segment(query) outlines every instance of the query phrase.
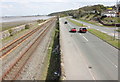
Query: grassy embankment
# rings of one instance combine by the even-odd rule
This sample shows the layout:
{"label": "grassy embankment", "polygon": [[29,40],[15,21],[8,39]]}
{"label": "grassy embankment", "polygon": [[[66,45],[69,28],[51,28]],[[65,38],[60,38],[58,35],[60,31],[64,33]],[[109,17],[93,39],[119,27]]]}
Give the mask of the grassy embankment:
{"label": "grassy embankment", "polygon": [[[76,19],[87,23],[88,23],[99,26],[106,27],[115,27],[113,26],[105,26],[96,21],[90,20],[91,19],[95,17],[95,15],[88,15],[84,16],[79,19]],[[117,18],[119,17],[110,17],[108,18],[108,17],[101,20],[108,24],[112,24],[113,23],[109,21],[113,20],[117,23],[120,23],[120,19]]]}
{"label": "grassy embankment", "polygon": [[29,23],[33,23],[36,22],[40,23],[46,21],[42,19],[39,20],[31,21],[27,20],[29,21],[22,21],[10,22],[6,22],[0,23],[1,27],[1,31],[9,30],[10,29],[21,25],[25,25]]}
{"label": "grassy embankment", "polygon": [[116,31],[120,32],[120,29],[116,30]]}
{"label": "grassy embankment", "polygon": [[[36,28],[40,25],[37,25],[41,23],[45,21],[43,20],[39,21],[37,20],[38,21],[29,22],[30,23],[32,24],[30,25],[29,29],[24,29],[16,33],[11,36],[5,38],[1,40],[2,42],[3,43],[7,43],[9,41],[14,40],[19,37],[34,29],[35,28]],[[18,22],[16,23],[12,22],[10,23],[4,23],[8,25],[3,26],[6,28],[1,30],[8,30],[15,27],[12,26],[18,26],[24,23]],[[9,26],[9,27],[8,28],[8,26]],[[28,22],[27,22],[27,23],[28,23]]]}
{"label": "grassy embankment", "polygon": [[45,68],[44,66],[45,70],[44,68],[42,79],[47,80],[59,80],[60,78],[61,73],[60,60],[60,53],[59,46],[60,48],[59,41],[59,28],[58,21],[56,27],[54,34],[53,32],[53,40],[52,40],[48,50],[48,55],[46,59],[47,60],[46,63]]}
{"label": "grassy embankment", "polygon": [[[2,38],[2,43],[5,43],[11,40],[15,40],[14,39],[19,37],[23,35],[33,29],[37,27],[38,25],[38,23],[34,23],[29,29],[24,29],[9,37],[7,37],[3,39]],[[13,28],[13,27],[12,26],[12,28]],[[9,27],[9,29],[10,29],[10,28]]]}
{"label": "grassy embankment", "polygon": [[98,26],[104,26],[94,21],[90,21],[83,19],[76,19],[87,23],[88,23]]}
{"label": "grassy embankment", "polygon": [[104,33],[94,29],[88,29],[90,33],[94,34],[95,35],[101,39],[105,41],[113,46],[117,48],[119,48],[119,40],[117,39],[113,39],[115,38]]}
{"label": "grassy embankment", "polygon": [[40,79],[45,80],[46,80],[48,68],[49,67],[51,55],[53,43],[54,43],[55,31],[53,31],[52,34],[52,41],[51,41],[48,49],[48,53],[46,57],[45,56],[44,67],[42,74],[42,77],[41,75]]}
{"label": "grassy embankment", "polygon": [[86,27],[88,26],[81,24],[83,23],[79,23],[70,19],[67,18],[67,20],[77,25],[77,26],[81,26]]}
{"label": "grassy embankment", "polygon": [[[115,38],[104,33],[94,29],[88,29],[89,32],[95,35],[106,42],[113,46],[117,48],[119,48],[119,40],[117,39],[113,39]],[[72,20],[71,22],[79,26],[81,26],[75,23],[79,23],[75,21],[73,22]]]}
{"label": "grassy embankment", "polygon": [[2,26],[2,31],[8,30],[15,27],[29,23],[37,22],[35,21],[17,21],[15,22],[6,22],[0,23]]}
{"label": "grassy embankment", "polygon": [[[113,24],[115,22],[116,23],[120,23],[120,18],[118,17],[107,17],[103,19],[104,22],[109,24]],[[113,21],[114,20],[114,22],[110,22]]]}
{"label": "grassy embankment", "polygon": [[[115,27],[113,26],[105,26],[97,22],[93,21],[85,20],[87,19],[83,18],[81,19],[76,19],[87,23],[89,23],[97,26],[108,27]],[[112,20],[112,19],[116,21],[116,23],[120,23],[120,19],[117,17],[118,18],[113,17],[115,18],[106,18],[102,20],[104,21],[108,21]],[[120,32],[120,29],[116,30],[116,31]],[[108,24],[113,24],[111,22]]]}
{"label": "grassy embankment", "polygon": [[94,14],[88,14],[90,15],[86,15],[84,16],[79,19],[76,19],[87,23],[88,23],[99,26],[104,26],[96,21],[92,21],[91,19],[95,18],[93,17],[98,17]]}

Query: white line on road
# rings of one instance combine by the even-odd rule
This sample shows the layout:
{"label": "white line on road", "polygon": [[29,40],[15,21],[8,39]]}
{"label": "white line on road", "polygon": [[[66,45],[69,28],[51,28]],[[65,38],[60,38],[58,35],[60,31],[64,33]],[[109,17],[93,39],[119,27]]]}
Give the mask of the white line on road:
{"label": "white line on road", "polygon": [[87,41],[89,40],[87,38],[83,36],[83,38]]}
{"label": "white line on road", "polygon": [[91,28],[89,25],[88,28]]}
{"label": "white line on road", "polygon": [[92,69],[89,69],[89,73],[90,73],[94,81],[95,80],[96,80],[91,70]]}
{"label": "white line on road", "polygon": [[72,25],[68,23],[68,24],[72,29],[73,26]]}
{"label": "white line on road", "polygon": [[[88,62],[87,61],[83,55],[82,53],[81,55],[80,55],[84,62],[86,67],[88,70],[88,71],[90,74],[93,80],[96,82],[96,78],[93,72],[92,73],[92,69],[88,68],[89,66]],[[76,44],[75,44],[76,46],[78,45]]]}
{"label": "white line on road", "polygon": [[116,68],[119,68],[117,67],[119,66],[115,65]]}
{"label": "white line on road", "polygon": [[110,59],[103,55],[111,64],[117,68],[119,67],[110,60]]}
{"label": "white line on road", "polygon": [[[114,64],[111,60],[104,56],[110,63],[111,61],[111,65],[112,63],[117,69],[118,67],[118,66]],[[84,35],[83,37],[87,42],[88,40]]]}
{"label": "white line on road", "polygon": [[102,31],[100,32],[107,33],[106,31]]}

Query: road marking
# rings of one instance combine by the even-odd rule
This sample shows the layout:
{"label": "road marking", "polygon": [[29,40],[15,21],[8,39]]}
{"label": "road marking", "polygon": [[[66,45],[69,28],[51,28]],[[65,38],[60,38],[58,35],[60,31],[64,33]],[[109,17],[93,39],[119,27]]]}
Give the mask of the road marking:
{"label": "road marking", "polygon": [[92,69],[89,69],[89,73],[90,73],[94,81],[95,80],[96,80],[91,70]]}
{"label": "road marking", "polygon": [[[80,55],[83,60],[82,60],[85,65],[86,68],[92,79],[93,80],[95,81],[93,82],[96,82],[96,78],[93,72],[92,73],[92,69],[87,68],[89,67],[89,65],[87,61],[83,55],[84,54],[80,54]],[[78,52],[81,52],[79,50],[76,46],[76,49],[78,49]],[[73,45],[77,46],[77,44],[75,44]]]}
{"label": "road marking", "polygon": [[91,28],[89,25],[88,28]]}
{"label": "road marking", "polygon": [[119,66],[115,65],[116,68],[119,68],[117,67]]}
{"label": "road marking", "polygon": [[89,40],[83,36],[83,38],[87,41]]}
{"label": "road marking", "polygon": [[73,26],[72,25],[68,23],[68,24],[72,29]]}
{"label": "road marking", "polygon": [[117,68],[119,67],[110,60],[110,59],[103,55],[111,64]]}
{"label": "road marking", "polygon": [[108,32],[102,31],[100,32],[106,33]]}

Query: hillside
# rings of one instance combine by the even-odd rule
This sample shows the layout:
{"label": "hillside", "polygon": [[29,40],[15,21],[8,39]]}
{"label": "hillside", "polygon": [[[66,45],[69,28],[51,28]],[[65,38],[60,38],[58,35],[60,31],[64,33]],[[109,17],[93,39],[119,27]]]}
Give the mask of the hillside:
{"label": "hillside", "polygon": [[[74,10],[63,11],[61,12],[57,12],[49,14],[49,16],[59,16],[57,15],[62,16],[73,16],[79,18],[77,17],[81,17],[89,13],[99,14],[104,11],[108,8],[110,7],[108,6],[106,6],[98,4],[99,5],[88,6],[82,7],[78,9]],[[115,9],[115,6],[111,6],[111,8]]]}
{"label": "hillside", "polygon": [[[71,10],[59,12],[57,12],[49,14],[49,16],[57,16],[62,17],[67,16],[71,16],[76,19],[86,21],[93,22],[97,24],[95,25],[101,25],[98,20],[99,17],[105,24],[107,24],[120,23],[120,21],[119,17],[108,17],[110,16],[106,17],[107,16],[104,17],[105,14],[102,16],[102,13],[106,13],[106,12],[109,13],[109,11],[116,11],[116,7],[114,6],[106,6],[98,4],[99,5],[85,6],[75,10]],[[112,10],[109,10],[110,9]]]}

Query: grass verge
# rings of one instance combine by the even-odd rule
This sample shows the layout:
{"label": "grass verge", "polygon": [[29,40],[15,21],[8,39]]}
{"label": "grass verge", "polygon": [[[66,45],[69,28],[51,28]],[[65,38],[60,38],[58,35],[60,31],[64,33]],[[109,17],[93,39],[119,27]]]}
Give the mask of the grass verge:
{"label": "grass verge", "polygon": [[[9,29],[22,25],[29,23],[30,21],[20,21],[16,22],[6,22],[0,23],[1,25],[2,23],[2,30],[1,31],[9,30]],[[33,21],[31,21],[31,22],[32,22]]]}
{"label": "grass verge", "polygon": [[6,42],[11,40],[12,39],[13,39],[18,35],[24,32],[25,34],[28,30],[29,29],[26,29],[22,30],[18,32],[12,36],[7,37],[3,39],[2,40],[3,43],[7,43]]}
{"label": "grass verge", "polygon": [[116,30],[116,31],[120,32],[120,29]]}
{"label": "grass verge", "polygon": [[45,80],[46,80],[48,68],[49,67],[51,55],[53,43],[54,43],[54,40],[53,40],[55,36],[55,31],[53,31],[52,36],[52,41],[50,43],[48,50],[47,56],[45,57],[44,70],[43,68],[44,72],[43,70],[42,75],[40,78],[40,79]]}
{"label": "grass verge", "polygon": [[12,35],[14,36],[10,36],[2,39],[2,43],[4,44],[5,43],[10,42],[18,38],[28,32],[32,30],[33,30],[33,29],[38,27],[38,24],[34,24],[30,29],[24,29],[14,34]]}
{"label": "grass verge", "polygon": [[[83,19],[76,19],[87,23],[89,23],[95,25],[99,25],[93,22],[88,21]],[[101,24],[100,26],[102,26]]]}
{"label": "grass verge", "polygon": [[30,21],[32,20],[29,20],[25,21],[21,21],[9,22],[4,22],[0,23],[1,26],[2,24],[1,28],[1,32],[2,31],[8,30],[15,27],[19,27],[21,25],[25,25],[31,23],[29,24],[33,23],[38,22],[36,23],[41,23],[45,21],[46,20],[38,20]]}
{"label": "grass verge", "polygon": [[83,23],[79,23],[70,19],[67,18],[67,20],[77,25],[77,26],[81,26],[86,27],[88,26],[81,24]]}
{"label": "grass verge", "polygon": [[115,27],[113,26],[105,26],[96,22],[93,22],[82,19],[76,19],[90,24],[92,24],[97,26],[106,27]]}
{"label": "grass verge", "polygon": [[50,58],[48,70],[46,80],[47,81],[49,82],[49,80],[60,80],[61,72],[60,59],[61,58],[60,55],[60,51],[59,38],[59,25],[58,24],[60,23],[57,22],[55,33],[55,34],[52,47],[50,48],[51,50],[52,51],[48,53],[52,56]]}
{"label": "grass verge", "polygon": [[42,78],[40,78],[47,81],[52,80],[59,80],[60,78],[61,71],[60,62],[60,52],[59,48],[60,50],[59,46],[60,48],[59,43],[59,25],[56,24],[56,26],[55,31],[52,33],[53,37],[52,35],[52,40],[49,46],[48,50],[48,54],[46,58],[45,57],[45,62],[44,69],[42,70],[44,70],[42,74]]}
{"label": "grass verge", "polygon": [[95,35],[106,42],[118,49],[119,49],[119,40],[117,39],[113,39],[115,38],[104,33],[94,29],[88,29],[89,32]]}

